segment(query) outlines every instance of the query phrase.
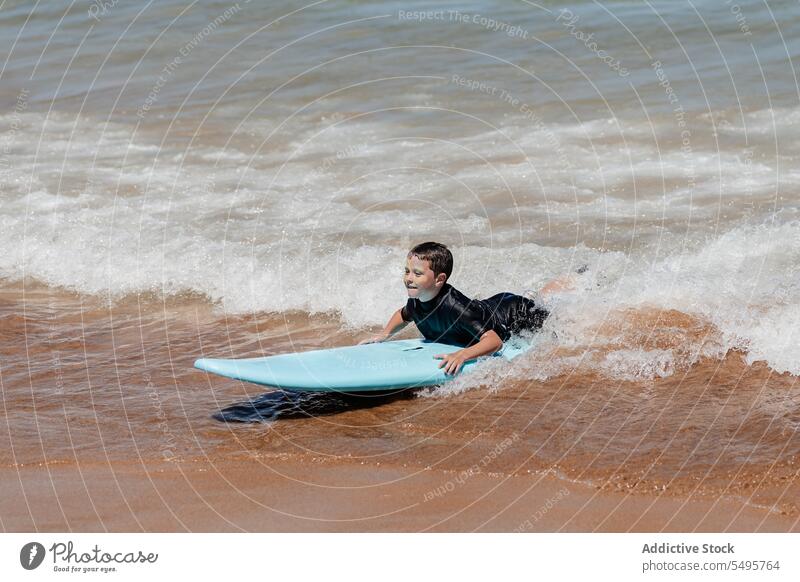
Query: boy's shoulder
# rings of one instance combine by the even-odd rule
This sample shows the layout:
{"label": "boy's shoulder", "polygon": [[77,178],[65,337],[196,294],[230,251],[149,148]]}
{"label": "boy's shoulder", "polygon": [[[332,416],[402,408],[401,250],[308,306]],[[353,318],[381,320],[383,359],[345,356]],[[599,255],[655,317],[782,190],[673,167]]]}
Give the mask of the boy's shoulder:
{"label": "boy's shoulder", "polygon": [[446,293],[449,298],[455,301],[468,303],[472,301],[470,298],[456,288],[451,285],[446,283],[439,295]]}
{"label": "boy's shoulder", "polygon": [[436,298],[431,302],[436,308],[441,310],[454,309],[462,310],[468,307],[473,301],[463,293],[448,283],[445,283]]}

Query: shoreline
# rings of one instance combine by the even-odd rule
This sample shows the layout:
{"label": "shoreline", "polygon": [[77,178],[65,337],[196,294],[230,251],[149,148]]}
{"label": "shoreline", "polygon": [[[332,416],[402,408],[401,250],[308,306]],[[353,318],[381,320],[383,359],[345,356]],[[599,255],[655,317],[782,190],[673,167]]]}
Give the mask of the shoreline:
{"label": "shoreline", "polygon": [[606,491],[546,474],[523,476],[475,474],[460,479],[451,471],[368,465],[350,462],[321,463],[269,458],[269,466],[257,459],[215,461],[75,463],[5,467],[0,470],[0,513],[5,532],[176,532],[191,531],[214,532],[239,531],[280,532],[585,532],[800,532],[800,518],[759,508],[733,498],[683,497]]}

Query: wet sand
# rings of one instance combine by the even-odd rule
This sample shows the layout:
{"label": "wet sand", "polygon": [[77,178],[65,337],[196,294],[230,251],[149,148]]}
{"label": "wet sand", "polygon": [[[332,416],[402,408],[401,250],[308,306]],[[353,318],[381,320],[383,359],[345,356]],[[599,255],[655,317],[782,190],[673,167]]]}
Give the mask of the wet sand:
{"label": "wet sand", "polygon": [[[473,475],[459,483],[456,473],[432,469],[419,471],[389,466],[374,467],[355,463],[312,463],[273,459],[267,464],[256,459],[224,462],[73,464],[39,465],[0,469],[0,511],[4,531],[145,532],[191,531],[196,532],[239,531],[278,532],[560,532],[674,532],[697,531],[722,532],[777,532],[800,531],[797,518],[749,506],[733,499],[682,498],[600,491],[589,486],[542,474],[520,477]],[[445,492],[437,496],[430,493],[438,489]]]}

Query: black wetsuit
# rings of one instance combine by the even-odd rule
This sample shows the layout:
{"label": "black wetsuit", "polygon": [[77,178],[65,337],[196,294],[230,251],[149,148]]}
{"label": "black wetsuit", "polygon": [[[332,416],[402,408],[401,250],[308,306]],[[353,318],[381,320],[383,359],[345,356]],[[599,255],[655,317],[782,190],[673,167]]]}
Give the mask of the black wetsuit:
{"label": "black wetsuit", "polygon": [[469,346],[477,343],[485,332],[493,329],[504,342],[513,334],[523,330],[538,330],[550,312],[537,306],[531,299],[510,293],[501,293],[484,300],[471,300],[453,287],[446,283],[435,298],[427,302],[410,298],[400,312],[404,321],[413,321],[426,339],[451,345]]}

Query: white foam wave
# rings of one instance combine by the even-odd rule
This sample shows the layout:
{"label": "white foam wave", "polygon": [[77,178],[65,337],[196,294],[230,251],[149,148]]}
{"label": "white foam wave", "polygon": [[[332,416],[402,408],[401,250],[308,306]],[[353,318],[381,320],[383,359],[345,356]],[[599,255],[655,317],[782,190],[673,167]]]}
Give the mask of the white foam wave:
{"label": "white foam wave", "polygon": [[[542,350],[567,347],[585,355],[594,350],[598,327],[627,309],[673,310],[710,323],[721,337],[689,348],[615,345],[615,332],[606,333],[601,357],[559,355],[517,366],[531,377],[548,378],[575,365],[574,357],[615,378],[651,378],[671,373],[699,355],[735,347],[781,371],[800,373],[800,350],[795,331],[800,303],[800,239],[797,222],[781,218],[723,219],[717,206],[697,204],[724,186],[726,203],[760,193],[768,196],[781,184],[789,201],[794,173],[777,177],[770,159],[747,160],[737,150],[696,152],[697,186],[667,197],[664,190],[643,190],[632,199],[624,184],[654,178],[678,184],[685,175],[682,152],[673,149],[656,156],[643,131],[625,145],[607,135],[616,125],[596,122],[582,128],[555,125],[532,130],[510,125],[503,128],[512,143],[495,135],[458,132],[448,141],[414,138],[395,125],[355,124],[333,127],[307,142],[319,130],[311,125],[281,147],[250,157],[243,142],[217,151],[207,146],[185,151],[174,145],[158,146],[126,126],[31,113],[2,117],[4,198],[0,211],[1,277],[13,280],[29,275],[53,285],[114,298],[142,292],[200,293],[230,312],[303,310],[312,313],[337,313],[348,326],[379,325],[405,300],[399,277],[405,250],[422,239],[444,240],[453,247],[457,260],[453,283],[471,296],[484,297],[500,291],[523,292],[586,263],[591,269],[579,279],[577,289],[556,299],[546,328],[558,338]],[[623,225],[613,242],[626,253],[590,249],[579,243],[555,247],[543,243],[544,233],[577,224],[609,231],[609,222]],[[702,229],[664,234],[668,221],[702,216],[710,221]],[[633,233],[657,244],[628,243]],[[652,226],[639,223],[643,216],[662,221]]]}

